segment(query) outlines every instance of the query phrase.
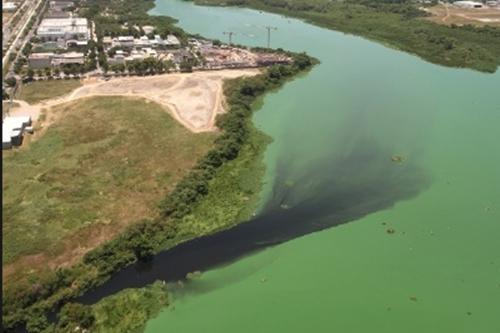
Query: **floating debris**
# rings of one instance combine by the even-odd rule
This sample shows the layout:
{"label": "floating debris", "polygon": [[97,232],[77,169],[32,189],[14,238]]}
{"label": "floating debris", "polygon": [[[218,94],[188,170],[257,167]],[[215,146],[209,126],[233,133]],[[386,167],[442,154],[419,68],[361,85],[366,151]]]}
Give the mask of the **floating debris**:
{"label": "floating debris", "polygon": [[472,314],[472,312],[468,311],[467,314],[469,316],[473,315]]}
{"label": "floating debris", "polygon": [[281,204],[280,207],[283,209],[289,209],[290,208],[289,205],[285,204]]}
{"label": "floating debris", "polygon": [[394,234],[395,233],[395,229],[391,228],[390,228],[385,231],[389,234]]}
{"label": "floating debris", "polygon": [[418,301],[417,297],[413,296],[410,296],[409,299],[414,302],[417,302]]}
{"label": "floating debris", "polygon": [[267,277],[262,277],[264,278],[261,278],[260,282],[263,283],[267,282],[268,278],[267,280]]}
{"label": "floating debris", "polygon": [[385,222],[380,223],[383,225],[387,225],[387,223]]}
{"label": "floating debris", "polygon": [[201,271],[197,270],[197,271],[187,273],[186,275],[186,279],[190,280],[195,278],[199,278],[201,275]]}
{"label": "floating debris", "polygon": [[404,161],[404,157],[400,155],[394,155],[391,157],[391,161],[397,163],[402,163]]}

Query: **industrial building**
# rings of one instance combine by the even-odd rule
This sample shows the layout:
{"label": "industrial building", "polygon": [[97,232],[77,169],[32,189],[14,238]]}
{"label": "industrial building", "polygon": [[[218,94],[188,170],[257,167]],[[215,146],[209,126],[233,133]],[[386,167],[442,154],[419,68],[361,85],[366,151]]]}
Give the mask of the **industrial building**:
{"label": "industrial building", "polygon": [[52,62],[52,58],[54,57],[54,53],[33,53],[29,55],[28,60],[29,67],[35,69],[50,67]]}
{"label": "industrial building", "polygon": [[149,39],[146,35],[136,39],[132,36],[121,36],[111,39],[108,37],[103,38],[103,45],[111,45],[111,47],[117,47],[130,48],[134,47],[138,48],[151,47],[167,46],[165,47],[179,47],[180,43],[179,39],[174,35],[167,35],[167,39],[162,39],[160,35],[155,35],[153,39]]}
{"label": "industrial building", "polygon": [[79,52],[70,52],[61,54],[49,53],[34,53],[29,56],[28,59],[29,66],[34,69],[44,68],[54,66],[58,66],[66,64],[84,64],[85,60],[84,54]]}
{"label": "industrial building", "polygon": [[52,66],[57,66],[67,64],[78,64],[82,65],[85,61],[85,57],[83,53],[77,52],[69,52],[67,53],[59,54],[55,54],[52,60]]}
{"label": "industrial building", "polygon": [[49,9],[45,15],[44,14],[44,18],[48,19],[51,18],[70,18],[71,16],[70,12],[52,9]]}
{"label": "industrial building", "polygon": [[17,3],[13,2],[6,2],[2,4],[2,10],[6,12],[12,12],[16,10],[17,8]]}
{"label": "industrial building", "polygon": [[19,146],[22,144],[24,132],[32,132],[31,123],[31,117],[27,116],[22,116],[18,117],[7,117],[3,119],[2,126],[2,149],[9,149],[15,146]]}
{"label": "industrial building", "polygon": [[87,18],[69,17],[71,18],[51,18],[42,20],[37,30],[37,36],[44,41],[49,40],[54,40],[62,39],[66,41],[71,39],[78,40],[88,40],[90,35]]}
{"label": "industrial building", "polygon": [[486,1],[486,4],[490,7],[496,8],[500,9],[500,0],[489,0],[491,1]]}
{"label": "industrial building", "polygon": [[452,3],[454,4],[452,5],[462,8],[482,8],[484,7],[483,3],[479,2],[469,1],[457,1]]}
{"label": "industrial building", "polygon": [[51,0],[49,3],[49,8],[55,10],[59,11],[63,11],[63,10],[74,6],[74,2],[73,1],[61,0]]}

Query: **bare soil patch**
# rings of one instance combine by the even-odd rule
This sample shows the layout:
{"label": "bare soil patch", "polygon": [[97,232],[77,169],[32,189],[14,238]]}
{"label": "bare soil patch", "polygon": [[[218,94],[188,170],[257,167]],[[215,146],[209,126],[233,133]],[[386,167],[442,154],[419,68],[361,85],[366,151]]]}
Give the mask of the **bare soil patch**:
{"label": "bare soil patch", "polygon": [[470,24],[480,26],[488,25],[495,26],[500,26],[500,10],[493,8],[479,8],[473,9],[461,8],[451,5],[439,5],[425,9],[425,10],[433,15],[427,19],[436,23],[441,24],[449,25],[453,24],[458,25],[463,25]]}
{"label": "bare soil patch", "polygon": [[25,114],[30,111],[35,117],[39,114],[39,110],[44,107],[49,107],[90,96],[120,96],[141,97],[167,107],[172,116],[191,131],[196,133],[216,130],[215,123],[216,115],[225,111],[221,102],[223,93],[222,86],[224,80],[245,76],[254,76],[261,72],[257,69],[240,69],[238,70],[227,70],[187,73],[179,73],[145,77],[136,77],[114,78],[107,81],[101,80],[95,80],[83,81],[83,86],[74,90],[70,93],[61,97],[44,100],[37,104],[31,105],[25,103],[17,109],[19,114]]}

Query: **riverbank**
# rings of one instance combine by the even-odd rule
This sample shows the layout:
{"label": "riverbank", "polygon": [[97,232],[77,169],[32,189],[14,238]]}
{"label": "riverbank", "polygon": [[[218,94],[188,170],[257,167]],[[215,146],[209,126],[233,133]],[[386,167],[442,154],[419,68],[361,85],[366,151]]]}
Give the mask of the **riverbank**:
{"label": "riverbank", "polygon": [[500,29],[493,27],[454,26],[448,27],[431,22],[425,19],[426,12],[420,11],[411,3],[394,3],[375,1],[356,1],[347,3],[339,1],[318,0],[311,4],[305,0],[280,1],[276,0],[267,1],[259,0],[193,0],[200,5],[245,7],[302,19],[309,23],[322,27],[360,36],[418,56],[427,61],[444,66],[466,68],[484,72],[494,73],[500,64]]}
{"label": "riverbank", "polygon": [[[19,324],[37,320],[44,314],[108,280],[114,273],[138,260],[149,260],[155,253],[191,238],[226,228],[248,217],[254,212],[261,184],[259,177],[263,175],[261,160],[268,139],[253,127],[250,117],[253,111],[253,102],[268,91],[278,88],[296,75],[309,69],[316,62],[305,55],[293,54],[294,60],[293,65],[279,65],[268,68],[263,74],[248,78],[235,79],[226,83],[224,89],[228,112],[218,117],[217,126],[223,131],[215,142],[215,146],[176,187],[165,199],[160,206],[163,217],[136,224],[112,241],[86,254],[83,262],[66,269],[59,269],[45,276],[38,276],[31,281],[8,288],[4,290],[4,324],[6,328],[12,328]],[[205,223],[211,216],[213,223]]]}

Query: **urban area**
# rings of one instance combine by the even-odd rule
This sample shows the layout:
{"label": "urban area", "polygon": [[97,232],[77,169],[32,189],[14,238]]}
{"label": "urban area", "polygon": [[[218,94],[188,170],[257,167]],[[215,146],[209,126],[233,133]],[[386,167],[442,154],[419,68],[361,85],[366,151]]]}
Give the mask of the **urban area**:
{"label": "urban area", "polygon": [[[255,68],[277,64],[286,64],[292,61],[290,57],[282,53],[249,50],[245,48],[233,46],[231,42],[232,32],[227,32],[229,43],[177,35],[169,32],[160,32],[154,25],[130,25],[126,22],[116,31],[104,31],[98,36],[95,23],[78,15],[78,8],[86,1],[50,0],[21,0],[3,2],[3,100],[11,100],[15,95],[19,85],[42,80],[82,79],[92,77],[98,77],[105,80],[115,76],[139,76],[177,72],[187,72],[209,70]],[[3,112],[3,149],[21,144],[23,133],[33,131],[25,117],[16,118],[8,116],[8,112]]]}

